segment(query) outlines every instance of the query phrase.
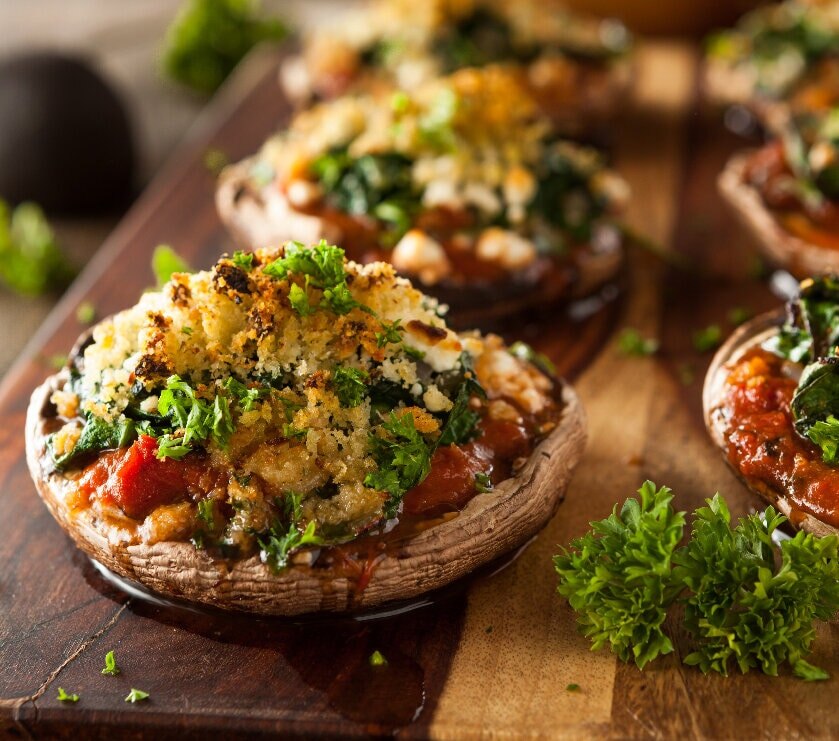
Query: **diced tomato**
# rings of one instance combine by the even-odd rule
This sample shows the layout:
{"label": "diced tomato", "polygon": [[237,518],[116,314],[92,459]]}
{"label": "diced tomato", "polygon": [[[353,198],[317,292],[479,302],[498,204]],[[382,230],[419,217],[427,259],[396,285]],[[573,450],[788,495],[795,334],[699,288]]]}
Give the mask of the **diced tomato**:
{"label": "diced tomato", "polygon": [[484,466],[462,448],[455,445],[449,445],[438,449],[432,457],[430,473],[419,485],[407,492],[403,500],[403,512],[410,515],[418,515],[431,516],[461,509],[476,492],[475,474],[484,470]]}
{"label": "diced tomato", "polygon": [[194,476],[194,468],[188,463],[167,458],[160,461],[157,457],[157,441],[150,436],[142,435],[130,447],[101,454],[96,462],[87,468],[80,482],[80,488],[91,496],[95,496],[106,502],[116,504],[127,516],[137,519],[143,519],[158,506],[175,502],[186,497],[189,482]]}

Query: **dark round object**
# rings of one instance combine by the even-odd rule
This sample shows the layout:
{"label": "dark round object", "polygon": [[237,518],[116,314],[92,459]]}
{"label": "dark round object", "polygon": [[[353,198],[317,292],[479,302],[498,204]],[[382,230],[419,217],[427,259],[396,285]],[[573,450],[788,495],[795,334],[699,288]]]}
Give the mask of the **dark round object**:
{"label": "dark round object", "polygon": [[83,59],[56,53],[43,52],[18,55],[0,61],[0,197],[14,203],[30,200],[39,203],[47,212],[71,214],[101,212],[125,205],[133,194],[135,157],[130,124],[125,108],[110,85]]}

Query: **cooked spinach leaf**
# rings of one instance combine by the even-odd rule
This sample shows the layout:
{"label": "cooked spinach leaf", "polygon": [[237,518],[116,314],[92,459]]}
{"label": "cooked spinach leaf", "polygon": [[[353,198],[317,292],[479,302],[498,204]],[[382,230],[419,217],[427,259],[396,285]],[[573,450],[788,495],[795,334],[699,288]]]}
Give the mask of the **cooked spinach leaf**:
{"label": "cooked spinach leaf", "polygon": [[115,449],[129,445],[137,437],[137,428],[134,422],[129,418],[117,423],[110,423],[90,413],[86,413],[84,426],[80,437],[72,451],[57,457],[52,452],[52,435],[49,440],[48,445],[53,457],[53,463],[56,469],[60,471],[65,470],[69,465],[85,456],[90,455],[106,450]]}

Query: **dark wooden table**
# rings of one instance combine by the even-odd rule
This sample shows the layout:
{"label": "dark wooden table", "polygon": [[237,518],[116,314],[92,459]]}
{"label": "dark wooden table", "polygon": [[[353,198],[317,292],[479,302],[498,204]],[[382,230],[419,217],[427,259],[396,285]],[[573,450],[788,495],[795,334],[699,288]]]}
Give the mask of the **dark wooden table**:
{"label": "dark wooden table", "polygon": [[[273,87],[275,58],[254,58],[193,130],[189,142],[156,180],[40,330],[29,353],[0,386],[0,727],[7,735],[121,737],[126,734],[171,737],[256,733],[350,735],[396,732],[407,737],[467,738],[489,736],[712,738],[828,736],[837,734],[834,681],[816,684],[759,675],[708,677],[679,663],[684,640],[677,634],[677,652],[642,673],[605,652],[594,653],[576,632],[573,614],[556,595],[550,555],[649,478],[675,489],[677,506],[691,509],[720,489],[738,514],[755,504],[726,468],[701,426],[700,387],[709,358],[693,349],[692,332],[714,322],[729,331],[728,310],[741,306],[757,313],[779,302],[754,274],[754,253],[717,198],[713,181],[729,153],[742,144],[697,104],[697,51],[688,45],[657,43],[639,49],[637,85],[632,104],[612,130],[616,163],[635,191],[628,220],[635,229],[691,261],[690,270],[677,269],[637,248],[631,250],[624,294],[592,319],[580,322],[553,311],[522,324],[511,334],[532,340],[573,376],[589,415],[590,445],[558,515],[521,556],[495,575],[484,574],[435,597],[419,610],[379,620],[272,621],[185,611],[130,597],[104,580],[53,522],[28,479],[23,454],[23,418],[30,390],[49,372],[38,356],[65,352],[81,329],[75,318],[75,305],[89,298],[102,316],[129,305],[152,280],[148,259],[155,244],[167,241],[201,268],[231,246],[212,209],[213,180],[200,163],[207,146],[219,147],[234,158],[250,153],[288,111]],[[611,329],[626,325],[661,339],[661,352],[651,359],[621,355]],[[813,661],[839,674],[839,637],[833,623],[820,629]],[[100,675],[105,652],[114,649],[122,672],[117,678]],[[389,658],[386,672],[372,673],[366,659],[376,649]],[[132,686],[151,693],[148,701],[133,706],[122,701]],[[58,686],[82,696],[76,705],[56,701]]]}

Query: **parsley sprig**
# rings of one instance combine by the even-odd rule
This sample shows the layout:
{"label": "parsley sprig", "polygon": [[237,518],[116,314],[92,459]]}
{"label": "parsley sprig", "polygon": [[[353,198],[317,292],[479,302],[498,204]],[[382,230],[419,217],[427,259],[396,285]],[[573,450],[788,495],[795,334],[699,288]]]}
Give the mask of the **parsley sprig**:
{"label": "parsley sprig", "polygon": [[283,501],[286,523],[275,522],[269,530],[257,539],[260,547],[260,559],[277,573],[288,566],[290,556],[297,550],[305,546],[314,545],[322,545],[325,541],[316,534],[316,525],[313,520],[304,526],[302,522],[302,502],[303,494],[291,491],[285,493]]}
{"label": "parsley sprig", "polygon": [[803,532],[775,547],[772,540],[773,531],[786,519],[770,506],[762,513],[743,518],[732,528],[729,510],[719,493],[697,511],[689,543],[680,547],[686,514],[672,509],[672,491],[648,481],[639,489],[639,500],[630,499],[607,519],[592,523],[592,530],[555,556],[554,563],[560,578],[559,590],[577,613],[582,632],[593,640],[593,649],[608,645],[624,660],[634,660],[640,668],[674,648],[663,627],[670,608],[678,602],[684,605],[684,625],[693,640],[693,651],[684,658],[687,664],[726,675],[732,663],[744,673],[754,668],[775,676],[783,664],[789,664],[795,676],[811,681],[827,678],[827,673],[805,661],[815,637],[814,620],[829,620],[839,609],[839,537],[818,538]]}

